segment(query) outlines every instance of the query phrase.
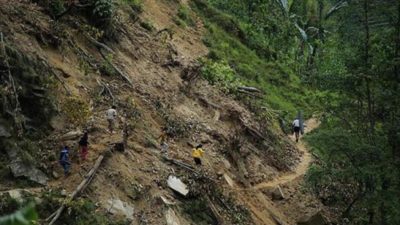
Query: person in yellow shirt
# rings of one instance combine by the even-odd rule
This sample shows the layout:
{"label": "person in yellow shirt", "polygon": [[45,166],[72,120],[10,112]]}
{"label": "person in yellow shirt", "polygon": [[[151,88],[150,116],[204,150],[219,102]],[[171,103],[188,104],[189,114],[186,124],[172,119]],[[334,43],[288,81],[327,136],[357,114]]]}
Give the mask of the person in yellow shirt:
{"label": "person in yellow shirt", "polygon": [[202,165],[201,158],[203,156],[204,152],[205,151],[201,148],[204,147],[200,144],[196,146],[192,151],[192,156],[196,165]]}

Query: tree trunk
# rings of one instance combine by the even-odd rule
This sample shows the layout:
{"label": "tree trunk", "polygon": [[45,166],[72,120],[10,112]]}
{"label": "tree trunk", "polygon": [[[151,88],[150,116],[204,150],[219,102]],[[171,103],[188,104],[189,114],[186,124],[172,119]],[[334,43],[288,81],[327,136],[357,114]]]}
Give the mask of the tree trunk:
{"label": "tree trunk", "polygon": [[370,38],[369,17],[369,0],[364,0],[364,19],[365,37],[365,41],[364,45],[365,51],[364,59],[365,67],[365,72],[367,72],[363,75],[365,76],[366,89],[368,113],[369,125],[369,134],[371,138],[374,133],[374,129],[375,125],[373,114],[373,99],[371,89],[371,79],[368,74],[369,74],[370,64],[369,47],[370,49]]}

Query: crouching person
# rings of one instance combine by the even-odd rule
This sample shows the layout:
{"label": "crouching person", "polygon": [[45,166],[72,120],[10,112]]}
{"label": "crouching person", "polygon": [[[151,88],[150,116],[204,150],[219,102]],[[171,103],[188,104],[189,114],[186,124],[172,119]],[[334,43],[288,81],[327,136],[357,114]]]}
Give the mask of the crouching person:
{"label": "crouching person", "polygon": [[202,165],[202,163],[201,159],[204,153],[204,150],[201,148],[204,147],[200,144],[196,146],[192,151],[192,156],[196,165]]}

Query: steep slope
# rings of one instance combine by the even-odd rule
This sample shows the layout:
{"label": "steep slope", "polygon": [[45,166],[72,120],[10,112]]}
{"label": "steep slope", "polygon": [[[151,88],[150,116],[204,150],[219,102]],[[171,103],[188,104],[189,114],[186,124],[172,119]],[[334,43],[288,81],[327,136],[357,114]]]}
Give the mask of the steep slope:
{"label": "steep slope", "polygon": [[[106,129],[107,125],[104,115],[110,105],[116,105],[119,113],[132,131],[123,153],[115,151],[108,158],[82,197],[96,203],[96,213],[108,213],[112,207],[108,201],[118,199],[134,207],[133,224],[174,224],[167,221],[181,220],[178,224],[203,224],[223,222],[227,224],[277,224],[277,220],[289,224],[294,224],[293,217],[289,219],[275,207],[273,202],[258,189],[295,179],[303,174],[310,159],[308,154],[303,155],[281,131],[256,119],[255,114],[242,104],[201,78],[198,60],[209,52],[202,42],[204,31],[202,23],[199,19],[193,27],[178,27],[173,20],[179,5],[174,2],[150,0],[144,2],[143,11],[138,20],[132,20],[131,9],[122,4],[116,10],[116,41],[97,37],[102,31],[93,27],[78,7],[55,22],[48,16],[45,7],[30,2],[1,1],[0,29],[4,36],[5,44],[44,68],[38,76],[49,79],[50,85],[36,84],[50,91],[45,98],[54,105],[55,115],[45,113],[48,123],[43,121],[45,135],[38,136],[41,144],[36,153],[40,153],[41,158],[35,158],[35,165],[47,174],[62,173],[56,161],[60,146],[66,144],[73,147],[72,174],[67,178],[54,176],[43,189],[33,191],[45,193],[59,189],[71,193],[81,181],[98,156],[104,152],[114,143],[123,141],[122,122],[118,125],[117,134],[109,134]],[[196,168],[196,173],[188,171],[163,160],[158,141],[164,126],[167,130],[169,148],[168,157],[193,165],[190,151],[194,145],[202,143],[206,151],[202,168]],[[69,131],[81,130],[85,128],[89,130],[89,160],[78,166],[77,139],[67,140],[62,136]],[[166,179],[172,174],[180,178],[190,186],[191,193],[189,198],[180,197],[167,188]],[[42,219],[46,218],[57,205],[57,201],[50,201],[48,208],[43,204],[39,207]],[[14,181],[0,182],[1,190],[9,190],[20,184]],[[59,224],[73,223],[73,218],[60,217]],[[160,195],[174,202],[174,206],[169,206],[161,200]],[[19,145],[20,140],[15,133],[10,139]],[[38,137],[26,135],[27,139],[37,141]],[[29,111],[29,103],[21,105],[24,110]],[[19,78],[17,84],[23,86],[24,78]],[[13,76],[19,76],[16,71],[12,69]],[[281,172],[292,175],[278,176]],[[27,191],[30,185],[22,185]],[[76,210],[72,204],[70,210]]]}

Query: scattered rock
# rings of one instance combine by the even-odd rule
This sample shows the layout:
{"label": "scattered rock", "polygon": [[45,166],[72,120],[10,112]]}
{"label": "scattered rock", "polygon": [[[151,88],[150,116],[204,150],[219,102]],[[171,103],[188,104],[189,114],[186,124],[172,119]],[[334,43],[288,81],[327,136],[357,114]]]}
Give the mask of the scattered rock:
{"label": "scattered rock", "polygon": [[24,199],[23,201],[23,197],[22,190],[18,189],[13,189],[15,190],[9,190],[8,193],[12,199],[16,200],[19,203],[23,203]]}
{"label": "scattered rock", "polygon": [[189,191],[186,184],[185,184],[178,178],[174,176],[170,175],[168,178],[167,183],[170,188],[175,191],[185,196],[189,193]]}
{"label": "scattered rock", "polygon": [[82,131],[71,131],[61,136],[60,139],[61,140],[63,141],[70,140],[78,138],[82,135],[83,135]]}
{"label": "scattered rock", "polygon": [[229,170],[231,168],[231,164],[230,163],[227,159],[223,159],[222,161],[226,169]]}
{"label": "scattered rock", "polygon": [[53,178],[57,179],[61,176],[55,171],[53,171],[52,174]]}
{"label": "scattered rock", "polygon": [[271,194],[272,200],[281,200],[285,199],[285,197],[282,190],[280,186],[278,185],[272,192]]}
{"label": "scattered rock", "polygon": [[134,208],[127,203],[122,201],[119,199],[109,199],[107,203],[108,212],[114,215],[122,215],[126,217],[128,219],[133,220]]}
{"label": "scattered rock", "polygon": [[321,211],[319,211],[314,214],[310,215],[306,215],[297,222],[297,225],[325,225],[327,224],[327,220],[326,219],[323,215]]}
{"label": "scattered rock", "polygon": [[63,189],[62,191],[61,189],[60,195],[64,197],[68,196],[67,195],[67,193],[65,189]]}
{"label": "scattered rock", "polygon": [[234,185],[234,181],[228,176],[230,175],[225,174],[223,175],[226,181],[230,187],[233,187]]}
{"label": "scattered rock", "polygon": [[175,211],[170,208],[166,211],[165,216],[167,225],[179,225],[181,224],[179,218],[176,214]]}

